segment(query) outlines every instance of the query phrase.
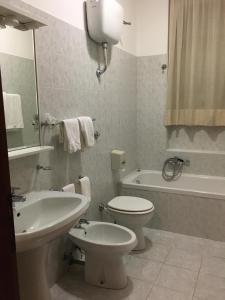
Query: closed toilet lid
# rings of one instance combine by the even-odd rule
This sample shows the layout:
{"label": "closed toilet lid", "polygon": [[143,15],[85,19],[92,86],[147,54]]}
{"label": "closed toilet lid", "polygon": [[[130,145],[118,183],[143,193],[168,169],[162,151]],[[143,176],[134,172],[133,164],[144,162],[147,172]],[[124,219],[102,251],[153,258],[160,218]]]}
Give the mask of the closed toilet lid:
{"label": "closed toilet lid", "polygon": [[150,201],[143,198],[136,197],[130,196],[121,196],[113,198],[108,204],[108,207],[116,210],[132,212],[142,212],[152,210],[150,209],[154,208],[153,204]]}

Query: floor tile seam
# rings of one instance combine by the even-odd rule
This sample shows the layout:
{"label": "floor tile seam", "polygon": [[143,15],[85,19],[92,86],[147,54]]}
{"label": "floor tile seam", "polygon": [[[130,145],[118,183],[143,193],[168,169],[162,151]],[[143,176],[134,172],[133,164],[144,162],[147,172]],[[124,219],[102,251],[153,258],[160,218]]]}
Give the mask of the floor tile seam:
{"label": "floor tile seam", "polygon": [[217,275],[210,273],[201,271],[201,267],[199,272],[200,274],[198,275],[209,275],[207,276],[215,277],[219,279],[224,279],[225,281],[225,275],[223,276]]}
{"label": "floor tile seam", "polygon": [[165,258],[164,263],[165,264],[166,264],[166,260],[167,260],[170,254],[173,249],[172,247],[168,252],[168,253]]}
{"label": "floor tile seam", "polygon": [[[164,262],[165,261],[158,260],[153,257],[150,258],[138,257],[134,254],[135,255],[131,255],[131,256],[136,258],[137,259],[148,261],[148,262],[151,261],[163,264]],[[129,263],[128,264],[129,266]]]}
{"label": "floor tile seam", "polygon": [[203,249],[197,250],[197,251],[192,249],[188,250],[188,248],[178,246],[174,246],[173,250],[174,249],[181,250],[182,251],[186,251],[188,253],[193,253],[193,255],[196,255],[200,253],[200,255],[203,255]]}
{"label": "floor tile seam", "polygon": [[129,278],[144,282],[144,283],[153,284],[154,284],[154,281],[149,281],[142,278],[137,277],[133,275],[128,275]]}
{"label": "floor tile seam", "polygon": [[139,279],[141,278],[134,276],[136,275],[128,275],[129,277],[135,279],[148,283],[152,283],[154,285],[156,281],[157,281],[162,268],[164,264],[162,262],[161,265],[155,280],[150,281],[143,279]]}
{"label": "floor tile seam", "polygon": [[216,258],[224,260],[225,263],[225,257],[224,257],[213,255],[204,254],[203,252],[202,257],[203,255],[203,259],[210,258]]}
{"label": "floor tile seam", "polygon": [[198,279],[199,281],[200,271],[202,266],[203,260],[203,255],[201,258],[200,266],[197,277],[195,283],[195,285],[193,293],[192,300],[194,300],[195,294],[197,289]]}
{"label": "floor tile seam", "polygon": [[145,300],[149,300],[147,299],[151,296],[153,288],[155,285],[153,283],[152,286],[150,290],[147,295]]}
{"label": "floor tile seam", "polygon": [[153,282],[153,284],[150,291],[147,296],[146,300],[148,300],[148,298],[151,294],[153,289],[153,287],[157,286],[157,282],[161,272],[161,270],[164,264],[162,263],[158,274]]}
{"label": "floor tile seam", "polygon": [[203,260],[207,258],[216,258],[221,260],[224,261],[225,264],[225,257],[223,257],[212,255],[208,255],[204,254],[202,255],[203,259]]}
{"label": "floor tile seam", "polygon": [[165,266],[172,267],[177,269],[181,269],[187,271],[191,271],[197,273],[199,272],[200,268],[199,266],[199,270],[195,270],[187,268],[182,266],[183,267],[179,266],[166,263],[162,264]]}
{"label": "floor tile seam", "polygon": [[162,263],[159,270],[158,274],[155,279],[153,283],[153,286],[156,286],[161,273],[162,269],[165,264],[163,263]]}
{"label": "floor tile seam", "polygon": [[[174,292],[180,293],[184,294],[188,296],[188,293],[187,292],[172,288],[170,288],[166,287],[161,284],[154,284],[153,288],[154,287],[158,287],[170,290]],[[171,300],[173,299],[168,299]]]}
{"label": "floor tile seam", "polygon": [[135,257],[137,258],[149,261],[153,261],[159,263],[163,263],[161,264],[165,263],[165,259],[162,260],[161,258],[161,260],[154,257],[150,257],[148,258],[140,256],[141,257]]}
{"label": "floor tile seam", "polygon": [[164,264],[165,266],[169,266],[174,267],[178,269],[183,269],[187,271],[191,271],[197,273],[200,271],[200,267],[199,266],[198,270],[196,270],[182,266],[178,266],[174,264],[165,262]]}

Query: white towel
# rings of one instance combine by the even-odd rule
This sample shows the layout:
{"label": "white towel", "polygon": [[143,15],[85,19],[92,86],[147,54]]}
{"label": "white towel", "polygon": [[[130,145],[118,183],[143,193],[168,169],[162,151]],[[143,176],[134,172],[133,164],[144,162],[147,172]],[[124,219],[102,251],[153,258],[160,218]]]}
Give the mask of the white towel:
{"label": "white towel", "polygon": [[80,179],[79,179],[81,190],[81,194],[85,196],[89,199],[91,200],[91,186],[90,181],[88,177],[84,177]]}
{"label": "white towel", "polygon": [[92,119],[89,117],[79,117],[78,119],[80,124],[80,128],[82,135],[84,139],[84,142],[86,147],[90,147],[94,146],[95,142],[94,133],[94,127]]}
{"label": "white towel", "polygon": [[9,130],[21,129],[24,128],[24,124],[23,117],[21,100],[21,96],[17,94],[8,94],[4,92],[3,91],[4,107],[5,115],[6,129]]}
{"label": "white towel", "polygon": [[61,124],[60,133],[60,142],[63,143],[64,143],[64,150],[70,152],[68,153],[73,153],[78,151],[81,150],[80,130],[78,119],[66,119],[68,120],[64,120],[62,126]]}
{"label": "white towel", "polygon": [[70,184],[65,186],[61,189],[65,192],[69,192],[74,193],[76,192],[75,189],[75,185],[74,184]]}

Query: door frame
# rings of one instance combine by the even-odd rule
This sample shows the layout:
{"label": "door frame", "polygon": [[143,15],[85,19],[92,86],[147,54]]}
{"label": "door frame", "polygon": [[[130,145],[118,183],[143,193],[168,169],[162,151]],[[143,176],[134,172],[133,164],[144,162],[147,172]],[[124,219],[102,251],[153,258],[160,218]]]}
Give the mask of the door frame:
{"label": "door frame", "polygon": [[6,131],[4,111],[3,94],[2,87],[1,72],[0,68],[0,298],[6,300],[19,300],[19,295],[18,278],[17,271],[16,250],[15,235],[13,217],[13,213],[11,197],[11,191],[10,176],[8,156],[7,138]]}

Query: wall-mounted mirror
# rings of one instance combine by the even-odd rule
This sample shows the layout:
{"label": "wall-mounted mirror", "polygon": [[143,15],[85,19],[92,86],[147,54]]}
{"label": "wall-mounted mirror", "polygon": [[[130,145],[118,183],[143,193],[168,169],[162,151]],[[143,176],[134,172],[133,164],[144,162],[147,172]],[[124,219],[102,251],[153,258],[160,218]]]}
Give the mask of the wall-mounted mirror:
{"label": "wall-mounted mirror", "polygon": [[39,123],[38,104],[37,94],[36,75],[35,54],[33,30],[23,31],[18,30],[11,27],[6,27],[0,31],[0,61],[2,81],[5,114],[8,146],[9,150],[15,150],[15,149],[35,146],[40,145]]}

